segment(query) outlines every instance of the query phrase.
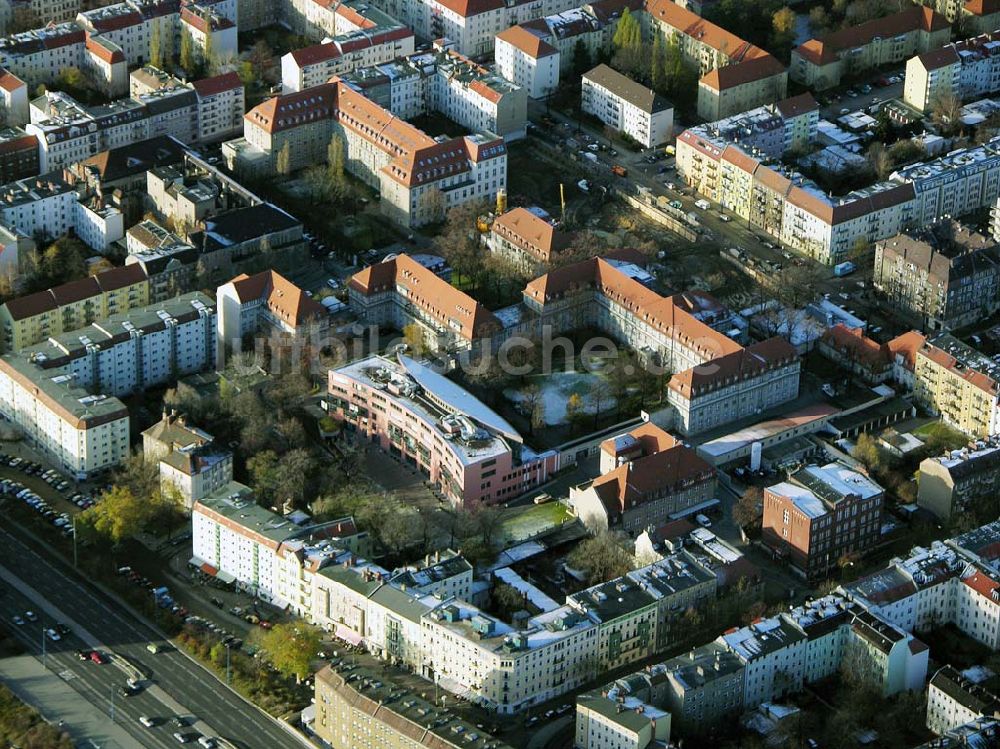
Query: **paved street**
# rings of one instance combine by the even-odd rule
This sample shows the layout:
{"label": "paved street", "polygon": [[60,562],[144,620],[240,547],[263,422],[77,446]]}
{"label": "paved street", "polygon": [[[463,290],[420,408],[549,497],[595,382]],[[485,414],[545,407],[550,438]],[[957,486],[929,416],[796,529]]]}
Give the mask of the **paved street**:
{"label": "paved street", "polygon": [[[177,650],[151,655],[145,648],[152,641],[163,642],[162,636],[100,592],[82,582],[71,570],[37,552],[28,544],[5,530],[0,531],[0,565],[8,572],[6,593],[0,599],[0,614],[10,621],[12,616],[30,609],[39,614],[40,622],[10,625],[30,654],[42,654],[42,627],[51,626],[57,619],[73,627],[73,634],[58,642],[46,642],[46,662],[91,703],[110,712],[113,698],[116,721],[130,734],[141,739],[144,746],[163,747],[177,745],[172,732],[191,730],[223,736],[238,747],[299,747],[301,743],[264,714],[223,685],[213,675]],[[101,665],[78,660],[73,651],[100,644],[150,672],[150,683],[140,694],[124,699],[112,694],[125,680],[125,673],[110,663]],[[167,720],[177,714],[189,716],[195,727],[186,729],[163,725],[150,730],[137,723],[140,714]],[[32,590],[17,590],[15,577]],[[194,721],[202,715],[210,717],[210,725]]]}

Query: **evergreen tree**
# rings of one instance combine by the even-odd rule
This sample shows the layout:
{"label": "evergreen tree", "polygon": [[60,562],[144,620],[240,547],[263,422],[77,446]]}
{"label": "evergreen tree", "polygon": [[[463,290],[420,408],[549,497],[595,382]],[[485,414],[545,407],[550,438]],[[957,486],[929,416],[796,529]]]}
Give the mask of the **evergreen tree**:
{"label": "evergreen tree", "polygon": [[346,189],[344,144],[342,138],[338,135],[334,133],[328,146],[327,155],[327,169],[329,178],[329,182],[335,197],[341,197]]}

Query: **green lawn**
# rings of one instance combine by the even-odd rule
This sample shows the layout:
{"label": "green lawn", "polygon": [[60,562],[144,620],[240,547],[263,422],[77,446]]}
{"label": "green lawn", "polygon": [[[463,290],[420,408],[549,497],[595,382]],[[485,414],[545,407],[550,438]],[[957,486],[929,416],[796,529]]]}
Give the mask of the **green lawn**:
{"label": "green lawn", "polygon": [[925,442],[946,449],[960,449],[968,443],[969,439],[966,435],[941,421],[932,421],[914,430],[912,434]]}
{"label": "green lawn", "polygon": [[507,509],[501,524],[501,535],[506,542],[513,542],[520,541],[535,535],[547,529],[561,524],[568,521],[573,517],[565,505],[561,503],[553,501],[540,505],[525,505]]}

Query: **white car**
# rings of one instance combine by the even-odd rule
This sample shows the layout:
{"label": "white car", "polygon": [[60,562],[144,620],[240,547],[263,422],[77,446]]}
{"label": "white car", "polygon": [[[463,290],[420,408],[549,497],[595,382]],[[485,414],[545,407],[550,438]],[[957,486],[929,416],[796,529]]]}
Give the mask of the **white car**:
{"label": "white car", "polygon": [[58,632],[51,628],[45,630],[45,634],[51,641],[56,642],[60,641],[61,637]]}
{"label": "white car", "polygon": [[207,749],[214,749],[217,745],[216,739],[213,737],[205,736],[201,736],[198,740],[198,744],[203,747]]}
{"label": "white car", "polygon": [[699,513],[695,517],[696,522],[703,527],[711,527],[711,521],[708,517],[704,515]]}
{"label": "white car", "polygon": [[330,288],[335,289],[339,289],[341,285],[340,280],[333,278],[327,279],[327,284]]}
{"label": "white car", "polygon": [[140,724],[147,728],[151,728],[156,725],[155,721],[151,718],[147,716],[140,716],[138,720]]}

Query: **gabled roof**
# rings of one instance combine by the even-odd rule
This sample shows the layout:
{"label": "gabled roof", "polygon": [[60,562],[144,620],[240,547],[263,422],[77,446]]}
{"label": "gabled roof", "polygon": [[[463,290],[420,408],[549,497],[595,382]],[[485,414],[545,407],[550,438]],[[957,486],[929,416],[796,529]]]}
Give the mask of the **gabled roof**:
{"label": "gabled roof", "polygon": [[912,372],[915,368],[916,354],[923,346],[926,341],[926,337],[918,331],[909,331],[889,341],[887,345],[894,358],[898,356],[902,357],[904,366]]}
{"label": "gabled roof", "polygon": [[558,50],[545,40],[539,36],[530,32],[522,26],[512,26],[496,36],[496,39],[510,44],[533,58],[538,59],[558,54]]}
{"label": "gabled roof", "polygon": [[517,207],[496,218],[491,230],[521,249],[526,251],[542,262],[549,262],[553,254],[565,248],[568,243],[568,237],[551,223],[528,209],[521,207]]}
{"label": "gabled roof", "polygon": [[604,506],[609,518],[615,518],[625,512],[647,501],[663,496],[664,492],[675,492],[695,481],[699,483],[714,480],[714,469],[693,451],[682,444],[676,444],[671,448],[627,462],[594,480],[592,486]]}
{"label": "gabled roof", "polygon": [[722,91],[775,76],[780,75],[785,72],[785,67],[777,59],[769,54],[711,70],[700,79],[700,83],[715,91]]}
{"label": "gabled roof", "polygon": [[913,31],[934,32],[949,29],[950,25],[946,18],[927,7],[920,6],[911,8],[892,15],[845,28],[819,39],[811,39],[798,47],[792,52],[815,65],[825,65],[837,60],[842,51],[871,44],[876,38],[889,39]]}
{"label": "gabled roof", "polygon": [[194,81],[192,84],[199,97],[209,97],[227,91],[244,87],[237,73],[233,72],[229,72],[223,74]]}
{"label": "gabled roof", "polygon": [[488,336],[500,330],[502,326],[497,318],[479,302],[457,289],[404,253],[396,257],[367,267],[350,278],[349,283],[350,290],[366,296],[396,290],[398,286],[407,289],[407,301],[429,314],[444,327],[456,330],[467,340]]}
{"label": "gabled roof", "polygon": [[228,283],[241,305],[262,299],[272,315],[293,328],[297,328],[313,320],[326,318],[326,310],[322,305],[306,295],[304,291],[273,270],[268,270],[251,276],[241,274]]}
{"label": "gabled roof", "polygon": [[743,40],[734,34],[704,19],[670,0],[646,0],[646,10],[651,19],[663,23],[727,56],[732,63],[770,55],[766,51]]}

